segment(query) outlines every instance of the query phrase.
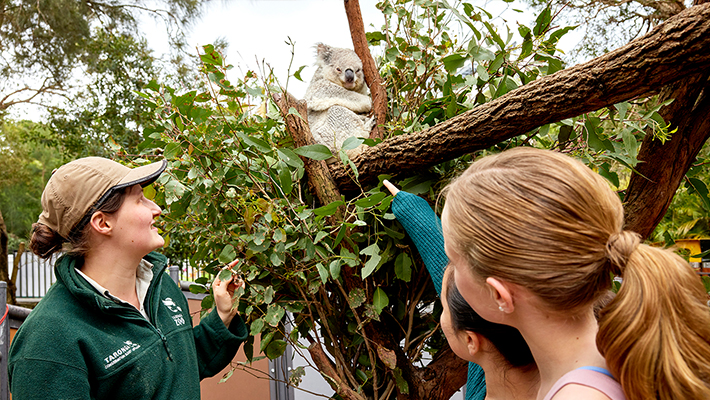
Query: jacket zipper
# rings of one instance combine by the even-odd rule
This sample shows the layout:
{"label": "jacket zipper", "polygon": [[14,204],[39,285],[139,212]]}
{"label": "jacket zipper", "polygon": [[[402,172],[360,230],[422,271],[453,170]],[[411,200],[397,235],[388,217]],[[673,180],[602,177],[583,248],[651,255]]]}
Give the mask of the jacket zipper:
{"label": "jacket zipper", "polygon": [[[173,361],[172,354],[167,343],[167,339],[160,329],[154,325],[151,321],[143,317],[143,316],[136,308],[127,306],[119,299],[107,292],[106,295],[118,306],[114,308],[128,311],[127,314],[122,316],[124,318],[144,322],[158,335],[162,342],[166,351],[169,360]],[[149,296],[149,305],[147,308],[147,313],[150,317],[150,304],[152,304],[152,296],[154,291],[150,290]],[[130,313],[137,313],[141,316],[137,317]]]}

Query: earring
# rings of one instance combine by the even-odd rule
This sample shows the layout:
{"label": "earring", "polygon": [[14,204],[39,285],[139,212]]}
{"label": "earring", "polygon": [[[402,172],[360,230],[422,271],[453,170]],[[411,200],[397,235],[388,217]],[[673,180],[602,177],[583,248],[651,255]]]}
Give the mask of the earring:
{"label": "earring", "polygon": [[499,305],[499,311],[504,312],[504,310],[502,306],[503,305]]}

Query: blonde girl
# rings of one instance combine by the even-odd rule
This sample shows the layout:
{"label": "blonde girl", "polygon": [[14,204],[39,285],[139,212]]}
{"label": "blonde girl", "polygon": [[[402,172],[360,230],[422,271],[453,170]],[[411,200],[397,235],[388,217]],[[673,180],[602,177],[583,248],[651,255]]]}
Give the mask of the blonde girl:
{"label": "blonde girl", "polygon": [[[580,162],[559,153],[529,148],[517,148],[476,161],[458,178],[448,186],[442,219],[446,251],[454,270],[456,284],[467,302],[485,319],[517,327],[527,341],[539,368],[541,383],[537,399],[706,399],[710,398],[710,311],[706,304],[707,296],[699,279],[685,261],[671,251],[644,245],[637,234],[624,230],[623,206],[618,196],[603,179]],[[612,275],[620,276],[623,281],[617,296],[601,312],[598,326],[592,307],[610,288]]]}

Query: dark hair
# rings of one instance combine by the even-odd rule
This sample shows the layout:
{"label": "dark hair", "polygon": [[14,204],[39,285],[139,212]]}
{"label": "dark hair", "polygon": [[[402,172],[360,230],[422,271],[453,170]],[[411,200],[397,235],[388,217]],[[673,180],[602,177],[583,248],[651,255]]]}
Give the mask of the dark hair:
{"label": "dark hair", "polygon": [[[32,236],[30,242],[30,249],[38,256],[44,259],[48,259],[55,253],[62,250],[64,244],[69,243],[71,247],[67,252],[72,255],[82,257],[86,255],[89,249],[89,239],[90,225],[84,221],[89,219],[84,218],[76,227],[72,228],[69,238],[65,238],[59,235],[56,231],[41,223],[34,223],[32,226]],[[115,192],[102,203],[91,208],[87,215],[99,211],[110,214],[115,212],[121,207],[128,192],[126,187]]]}
{"label": "dark hair", "polygon": [[512,367],[529,367],[535,364],[533,356],[527,344],[520,333],[516,328],[506,325],[489,322],[476,313],[462,296],[457,287],[453,278],[453,274],[449,273],[447,277],[447,294],[446,298],[449,306],[452,328],[456,331],[464,330],[483,335],[496,348],[506,362]]}

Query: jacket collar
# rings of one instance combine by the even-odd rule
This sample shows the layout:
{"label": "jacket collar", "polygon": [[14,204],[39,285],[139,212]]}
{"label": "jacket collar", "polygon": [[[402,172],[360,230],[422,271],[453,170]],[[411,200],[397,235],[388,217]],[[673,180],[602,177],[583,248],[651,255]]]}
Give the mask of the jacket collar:
{"label": "jacket collar", "polygon": [[[59,258],[55,264],[54,269],[57,280],[64,284],[68,291],[81,302],[90,305],[94,305],[100,309],[114,308],[118,304],[99,293],[94,287],[76,272],[75,268],[80,268],[83,264],[83,258],[65,254]],[[143,258],[153,265],[153,279],[148,290],[150,292],[160,279],[167,265],[167,258],[163,255],[156,252],[151,252]]]}

